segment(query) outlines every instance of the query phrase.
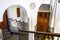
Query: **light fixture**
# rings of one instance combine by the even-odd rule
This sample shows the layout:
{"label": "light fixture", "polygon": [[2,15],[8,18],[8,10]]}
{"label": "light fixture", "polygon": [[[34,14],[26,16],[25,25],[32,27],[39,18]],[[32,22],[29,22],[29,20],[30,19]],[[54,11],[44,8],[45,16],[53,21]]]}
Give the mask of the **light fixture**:
{"label": "light fixture", "polygon": [[32,2],[30,5],[30,8],[33,9],[35,8],[35,3]]}

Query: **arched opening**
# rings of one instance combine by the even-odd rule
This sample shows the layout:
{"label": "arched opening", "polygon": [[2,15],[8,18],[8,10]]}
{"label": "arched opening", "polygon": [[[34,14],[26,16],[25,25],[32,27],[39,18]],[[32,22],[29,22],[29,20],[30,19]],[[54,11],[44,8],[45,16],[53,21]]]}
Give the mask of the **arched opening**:
{"label": "arched opening", "polygon": [[37,28],[36,26],[37,30],[38,31],[43,32],[47,32],[49,27],[49,24],[50,14],[51,16],[50,11],[50,5],[48,4],[42,4],[39,8],[37,18]]}
{"label": "arched opening", "polygon": [[12,6],[6,9],[3,16],[3,22],[0,23],[0,28],[3,29],[8,29],[12,31],[16,30],[17,27],[19,30],[29,30],[29,20],[28,22],[29,19],[26,12],[25,8],[21,7],[23,6],[16,5],[14,6]]}
{"label": "arched opening", "polygon": [[17,8],[16,12],[17,10],[17,17],[20,17],[20,8]]}

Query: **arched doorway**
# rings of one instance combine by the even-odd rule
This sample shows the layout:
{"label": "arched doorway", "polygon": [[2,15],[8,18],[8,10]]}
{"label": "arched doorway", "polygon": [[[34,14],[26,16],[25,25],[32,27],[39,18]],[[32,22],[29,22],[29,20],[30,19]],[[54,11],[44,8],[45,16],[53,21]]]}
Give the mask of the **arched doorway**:
{"label": "arched doorway", "polygon": [[37,18],[37,31],[46,32],[48,29],[49,25],[50,13],[50,5],[48,4],[42,4],[39,8]]}
{"label": "arched doorway", "polygon": [[[13,5],[15,6],[12,6],[6,9],[3,16],[3,22],[0,23],[0,28],[3,29],[9,29],[7,28],[11,26],[10,25],[14,26],[18,27],[16,26],[19,26],[20,30],[29,30],[29,19],[26,12],[25,8],[22,8],[24,7],[17,5]],[[15,21],[15,25],[14,23]],[[14,25],[12,25],[12,24],[13,24]]]}

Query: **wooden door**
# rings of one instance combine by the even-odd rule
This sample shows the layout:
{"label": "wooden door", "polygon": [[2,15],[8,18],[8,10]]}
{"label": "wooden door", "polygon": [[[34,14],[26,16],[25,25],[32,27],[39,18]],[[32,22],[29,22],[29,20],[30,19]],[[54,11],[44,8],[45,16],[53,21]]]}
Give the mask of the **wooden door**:
{"label": "wooden door", "polygon": [[7,23],[8,25],[7,18],[7,11],[5,11],[3,17],[3,22],[0,22],[0,28],[3,29],[4,29],[8,27]]}
{"label": "wooden door", "polygon": [[48,27],[49,21],[50,12],[38,12],[37,23],[37,31],[46,32]]}

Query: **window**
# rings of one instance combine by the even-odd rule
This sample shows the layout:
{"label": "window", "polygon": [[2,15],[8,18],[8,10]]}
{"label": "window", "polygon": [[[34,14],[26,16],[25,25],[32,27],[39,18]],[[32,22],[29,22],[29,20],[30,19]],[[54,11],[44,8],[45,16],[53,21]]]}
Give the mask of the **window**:
{"label": "window", "polygon": [[17,17],[20,17],[20,8],[17,8]]}

